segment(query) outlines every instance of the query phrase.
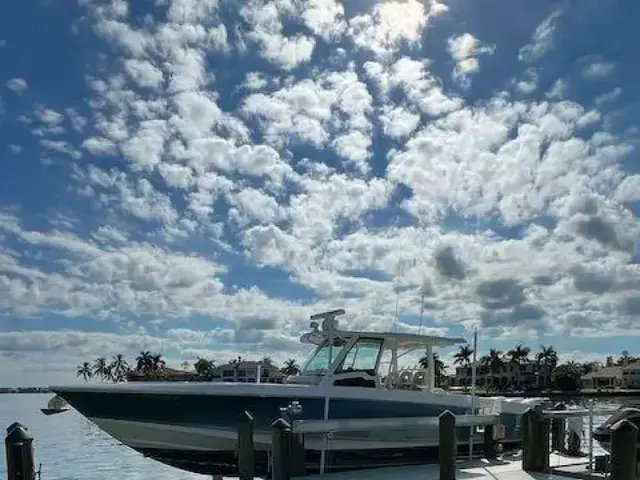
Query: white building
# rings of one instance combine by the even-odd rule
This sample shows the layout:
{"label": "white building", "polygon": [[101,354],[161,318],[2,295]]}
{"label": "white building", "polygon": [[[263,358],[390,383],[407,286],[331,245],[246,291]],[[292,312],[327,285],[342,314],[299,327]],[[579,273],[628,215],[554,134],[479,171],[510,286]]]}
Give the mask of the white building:
{"label": "white building", "polygon": [[281,383],[285,375],[275,366],[269,363],[257,361],[242,361],[238,363],[229,363],[218,366],[214,369],[213,381],[232,382],[238,382],[257,383],[258,371],[260,371],[260,383]]}
{"label": "white building", "polygon": [[604,367],[589,373],[581,377],[581,383],[583,388],[626,388],[631,389],[636,388],[640,388],[640,362],[635,362],[622,366],[616,366]]}
{"label": "white building", "polygon": [[[490,388],[488,387],[501,388],[508,387],[518,389],[547,388],[551,382],[551,377],[546,366],[535,361],[519,364],[512,362],[505,362],[499,372],[491,372],[489,368],[483,365],[478,360],[476,370],[476,386],[480,388]],[[472,366],[456,367],[452,381],[454,386],[469,387],[472,385]]]}

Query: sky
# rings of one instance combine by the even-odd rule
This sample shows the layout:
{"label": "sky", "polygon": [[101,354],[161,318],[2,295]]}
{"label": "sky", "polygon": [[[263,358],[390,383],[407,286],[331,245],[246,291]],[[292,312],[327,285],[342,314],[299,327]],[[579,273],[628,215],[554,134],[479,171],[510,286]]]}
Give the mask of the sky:
{"label": "sky", "polygon": [[640,4],[618,0],[546,1],[485,0],[480,4],[458,0],[145,0],[80,0],[65,2],[31,0],[0,5],[0,386],[72,383],[77,363],[123,352],[131,361],[141,349],[162,353],[171,366],[203,356],[222,362],[232,357],[301,358],[309,350],[298,342],[313,313],[344,307],[341,328],[437,334],[468,338],[479,328],[481,351],[553,344],[563,360],[599,358],[626,350],[636,355],[640,324],[640,163],[637,156],[640,89],[635,41]]}

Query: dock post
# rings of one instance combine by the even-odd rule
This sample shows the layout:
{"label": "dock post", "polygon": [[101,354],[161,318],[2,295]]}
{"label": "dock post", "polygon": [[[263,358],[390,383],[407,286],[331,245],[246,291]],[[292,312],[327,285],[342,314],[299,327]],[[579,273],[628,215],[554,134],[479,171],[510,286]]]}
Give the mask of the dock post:
{"label": "dock post", "polygon": [[438,430],[439,440],[439,480],[455,480],[456,472],[457,442],[456,444],[456,422],[455,415],[448,410],[439,415],[439,426]]}
{"label": "dock post", "polygon": [[296,434],[295,429],[295,421],[291,421],[291,430],[289,452],[290,463],[289,468],[290,477],[302,477],[307,475],[305,460],[304,436],[301,434]]}
{"label": "dock post", "polygon": [[35,478],[35,468],[33,442],[33,438],[28,433],[26,427],[17,422],[11,425],[7,428],[5,440],[5,445],[7,468],[7,480],[31,480]]}
{"label": "dock post", "polygon": [[271,469],[272,471],[271,480],[289,480],[289,464],[290,462],[289,449],[291,442],[291,428],[289,423],[282,418],[278,418],[271,426],[272,430],[272,464]]}
{"label": "dock post", "polygon": [[237,456],[239,480],[253,480],[255,471],[254,452],[254,440],[253,436],[254,426],[254,419],[250,412],[245,410],[239,415],[237,426]]}
{"label": "dock post", "polygon": [[[563,416],[562,418],[553,418],[551,423],[552,441],[552,450],[560,453],[564,453],[566,449],[565,448],[566,426],[566,420]],[[562,411],[566,410],[566,405],[563,403],[558,403],[554,406],[553,410],[558,411]]]}
{"label": "dock post", "polygon": [[524,471],[533,472],[544,472],[548,470],[549,466],[549,431],[550,429],[549,420],[544,418],[541,412],[536,409],[528,409],[522,416],[523,437],[522,442],[522,467]]}
{"label": "dock post", "polygon": [[483,452],[486,459],[497,459],[497,443],[494,437],[494,425],[484,425],[484,435]]}
{"label": "dock post", "polygon": [[611,426],[611,473],[610,480],[632,480],[636,478],[637,460],[637,441],[638,429],[634,424],[627,420],[622,420]]}

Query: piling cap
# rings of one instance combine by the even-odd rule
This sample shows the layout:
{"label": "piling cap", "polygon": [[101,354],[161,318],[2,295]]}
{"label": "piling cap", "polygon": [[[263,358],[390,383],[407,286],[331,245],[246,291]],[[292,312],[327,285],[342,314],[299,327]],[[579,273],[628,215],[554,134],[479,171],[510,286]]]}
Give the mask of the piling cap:
{"label": "piling cap", "polygon": [[285,420],[282,418],[278,418],[271,424],[271,428],[275,428],[283,430],[286,429],[291,428],[290,424]]}
{"label": "piling cap", "polygon": [[5,443],[18,443],[31,441],[34,439],[28,433],[25,427],[20,424],[13,424],[9,430],[5,439]]}
{"label": "piling cap", "polygon": [[637,432],[638,428],[631,422],[629,420],[623,419],[617,422],[610,427],[612,432],[622,431],[629,432],[634,431],[632,432]]}
{"label": "piling cap", "polygon": [[440,419],[443,418],[455,418],[455,416],[451,411],[447,410],[446,410],[440,414],[438,418]]}
{"label": "piling cap", "polygon": [[255,419],[254,418],[250,412],[246,410],[244,410],[239,416],[239,418],[238,418],[240,422],[251,422]]}
{"label": "piling cap", "polygon": [[21,427],[27,429],[23,425],[18,422],[13,422],[8,428],[7,426],[6,432],[7,434],[11,432],[11,430],[12,430],[17,427]]}

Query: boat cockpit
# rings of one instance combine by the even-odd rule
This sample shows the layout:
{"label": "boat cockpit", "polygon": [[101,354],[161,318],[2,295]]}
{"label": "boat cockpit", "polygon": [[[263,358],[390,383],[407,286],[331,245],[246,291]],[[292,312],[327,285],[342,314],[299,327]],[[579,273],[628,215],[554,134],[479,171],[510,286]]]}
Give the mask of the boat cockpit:
{"label": "boat cockpit", "polygon": [[[310,355],[298,375],[287,378],[286,383],[394,389],[435,391],[435,376],[433,347],[443,347],[465,342],[463,339],[399,333],[365,332],[347,331],[339,330],[336,317],[346,312],[340,309],[311,316],[310,331],[301,336],[301,343],[317,345],[315,349]],[[427,368],[398,368],[398,360],[408,354],[417,350],[427,353]],[[318,320],[323,319],[321,327]]]}

